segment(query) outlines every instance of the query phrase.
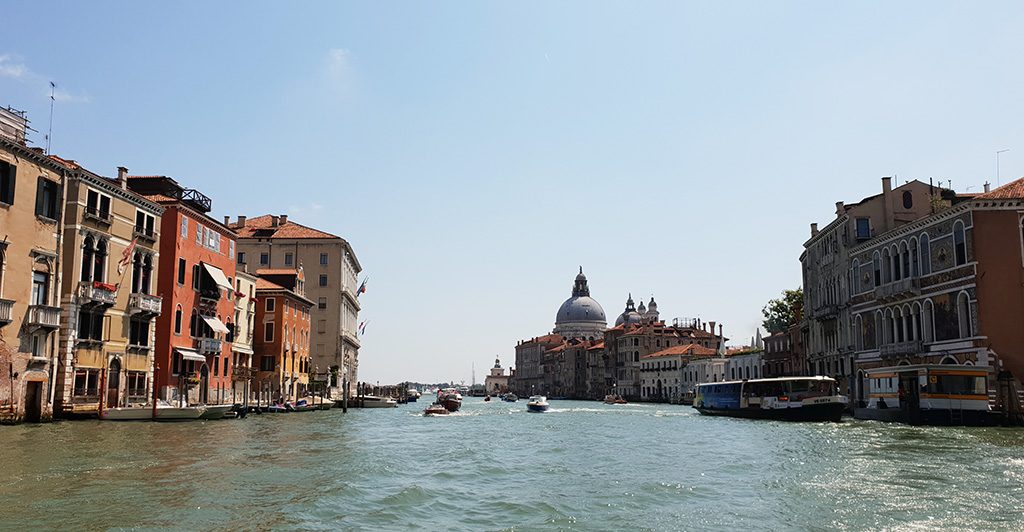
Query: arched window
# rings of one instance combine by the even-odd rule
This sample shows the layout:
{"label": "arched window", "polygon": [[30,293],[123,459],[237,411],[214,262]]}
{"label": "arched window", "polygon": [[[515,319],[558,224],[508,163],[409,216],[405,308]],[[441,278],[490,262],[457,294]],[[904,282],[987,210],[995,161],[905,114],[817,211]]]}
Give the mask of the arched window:
{"label": "arched window", "polygon": [[916,341],[923,341],[923,335],[922,310],[921,304],[916,301],[911,309],[912,319],[912,339]]}
{"label": "arched window", "polygon": [[956,265],[959,266],[967,263],[967,251],[965,237],[965,230],[964,225],[961,221],[957,221],[953,227],[953,236],[955,252]]}
{"label": "arched window", "polygon": [[950,355],[947,355],[941,360],[940,364],[952,365],[956,365],[960,362],[954,357]]}
{"label": "arched window", "polygon": [[904,191],[902,195],[902,199],[903,207],[908,210],[913,207],[913,194],[909,191]]}
{"label": "arched window", "polygon": [[891,268],[892,262],[891,254],[889,248],[885,248],[882,253],[882,283],[887,284],[891,282],[892,280]]}
{"label": "arched window", "polygon": [[200,337],[199,320],[197,312],[193,310],[191,315],[190,322],[190,336],[195,337]]}
{"label": "arched window", "polygon": [[927,275],[931,273],[930,239],[927,233],[920,234],[920,253],[921,271],[922,275]]}
{"label": "arched window", "polygon": [[91,235],[87,235],[84,241],[82,254],[81,275],[81,281],[91,281],[92,270],[94,259],[94,248],[95,244]]}
{"label": "arched window", "polygon": [[180,334],[182,326],[182,309],[181,305],[177,305],[175,315],[174,330],[175,334]]}
{"label": "arched window", "polygon": [[858,259],[854,259],[852,263],[850,283],[852,290],[852,294],[858,294],[861,292],[860,287],[859,277],[860,269],[860,264]]}
{"label": "arched window", "polygon": [[138,252],[134,254],[132,264],[132,278],[131,289],[133,293],[139,293],[141,288],[142,276],[142,253]]}
{"label": "arched window", "polygon": [[901,264],[900,253],[898,248],[894,243],[891,247],[892,266],[891,269],[891,281],[897,281],[902,278],[901,273]]}
{"label": "arched window", "polygon": [[151,282],[153,266],[152,262],[153,258],[151,254],[146,254],[142,268],[142,277],[141,292],[147,294],[151,294]]}
{"label": "arched window", "polygon": [[957,313],[959,324],[959,332],[961,338],[967,338],[973,336],[973,331],[969,297],[966,292],[960,292],[957,297]]}
{"label": "arched window", "polygon": [[107,252],[107,243],[103,240],[99,240],[97,244],[94,262],[93,273],[93,281],[100,282],[105,282],[105,268]]}
{"label": "arched window", "polygon": [[911,237],[909,244],[909,255],[911,263],[910,271],[910,275],[915,278],[920,276],[918,245],[918,241],[916,237]]}
{"label": "arched window", "polygon": [[894,329],[893,334],[893,339],[895,343],[901,343],[905,341],[904,315],[901,308],[896,307],[893,312],[893,325]]}
{"label": "arched window", "polygon": [[875,251],[873,254],[872,264],[873,262],[873,274],[874,286],[877,287],[881,285],[882,278],[881,275],[881,262],[879,252]]}
{"label": "arched window", "polygon": [[901,278],[907,278],[911,276],[911,263],[909,249],[906,241],[902,241],[900,245],[901,269],[900,267]]}
{"label": "arched window", "polygon": [[934,342],[934,306],[931,300],[925,300],[925,301],[922,307],[922,311],[923,331],[922,338],[924,342]]}

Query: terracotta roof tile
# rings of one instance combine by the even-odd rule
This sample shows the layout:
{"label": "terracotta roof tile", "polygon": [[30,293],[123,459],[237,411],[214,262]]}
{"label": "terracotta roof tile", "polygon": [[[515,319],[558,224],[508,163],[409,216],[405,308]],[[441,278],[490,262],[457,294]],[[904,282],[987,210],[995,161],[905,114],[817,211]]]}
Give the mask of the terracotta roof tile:
{"label": "terracotta roof tile", "polygon": [[655,358],[667,356],[681,355],[700,356],[711,356],[716,354],[716,350],[696,344],[687,344],[685,345],[675,346],[650,354],[646,355],[640,358]]}
{"label": "terracotta roof tile", "polygon": [[1024,199],[1024,178],[1021,178],[995,189],[990,192],[979,195],[976,199]]}
{"label": "terracotta roof tile", "polygon": [[[276,227],[272,227],[273,215],[264,215],[247,219],[243,227],[233,223],[231,226],[238,234],[240,238],[255,237],[254,236],[280,238],[327,238],[336,239],[341,237],[299,224],[290,220]],[[258,230],[270,230],[268,235],[260,231],[260,235],[256,234]]]}
{"label": "terracotta roof tile", "polygon": [[263,278],[257,278],[255,285],[256,290],[282,290],[289,291],[282,286],[267,280]]}
{"label": "terracotta roof tile", "polygon": [[256,272],[257,275],[297,275],[299,270],[283,268],[281,269],[258,269]]}

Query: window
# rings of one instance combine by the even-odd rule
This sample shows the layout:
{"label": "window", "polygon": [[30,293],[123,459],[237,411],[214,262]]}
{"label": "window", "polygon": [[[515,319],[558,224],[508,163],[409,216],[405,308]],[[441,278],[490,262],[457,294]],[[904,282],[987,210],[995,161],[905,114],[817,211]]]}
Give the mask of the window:
{"label": "window", "polygon": [[967,293],[961,292],[957,297],[957,316],[959,324],[959,336],[962,338],[968,338],[973,336],[973,331],[969,297]]}
{"label": "window", "polygon": [[149,338],[150,324],[148,320],[134,320],[130,320],[130,336],[129,341],[130,345],[139,346],[149,346]]}
{"label": "window", "polygon": [[41,217],[53,220],[59,219],[59,197],[58,184],[42,176],[38,176],[37,187],[35,214]]}
{"label": "window", "polygon": [[197,263],[198,264],[193,265],[192,272],[192,288],[197,291],[201,290],[200,289],[201,283],[201,265]]}
{"label": "window", "polygon": [[328,286],[328,276],[326,275],[321,274],[319,277],[319,286],[324,287]]}
{"label": "window", "polygon": [[186,268],[187,266],[185,258],[179,258],[178,262],[177,281],[178,285],[185,285]]}
{"label": "window", "polygon": [[184,217],[182,217],[181,222],[181,237],[183,238],[187,238],[188,234],[188,219]]}
{"label": "window", "polygon": [[32,299],[32,305],[48,305],[48,285],[49,277],[47,273],[43,272],[33,272]]}
{"label": "window", "polygon": [[275,365],[274,356],[262,356],[260,362],[260,371],[273,371]]}
{"label": "window", "polygon": [[246,264],[246,256],[245,252],[238,252],[237,255],[237,263],[240,264]]}
{"label": "window", "polygon": [[228,256],[229,256],[235,253],[235,241],[233,240],[229,240],[229,251]]}
{"label": "window", "polygon": [[320,256],[320,264],[323,265],[328,265],[328,254],[326,253],[321,253]]}
{"label": "window", "polygon": [[881,269],[880,256],[877,250],[873,255],[873,274],[874,286],[876,287],[881,285]]}
{"label": "window", "polygon": [[260,265],[264,266],[269,265],[269,253],[260,253]]}
{"label": "window", "polygon": [[220,365],[220,356],[215,356],[213,362],[214,360],[213,375],[217,376],[216,375],[219,373]]}
{"label": "window", "polygon": [[91,281],[92,266],[94,259],[94,248],[95,244],[91,235],[88,235],[84,240],[81,265],[81,281]]}
{"label": "window", "polygon": [[103,240],[99,240],[97,244],[96,251],[94,256],[93,271],[93,275],[92,280],[95,282],[105,282],[105,268],[107,252],[107,243]]}
{"label": "window", "polygon": [[0,202],[9,205],[13,205],[14,203],[16,176],[17,167],[4,161],[0,161]]}
{"label": "window", "polygon": [[203,245],[203,236],[206,229],[202,226],[197,223],[196,232],[196,245]]}
{"label": "window", "polygon": [[965,231],[964,224],[958,220],[953,227],[953,236],[955,252],[956,265],[958,266],[966,264],[967,260],[967,251],[965,239]]}
{"label": "window", "polygon": [[870,239],[871,235],[870,224],[870,218],[856,218],[856,239],[861,241]]}
{"label": "window", "polygon": [[852,265],[851,286],[853,294],[858,294],[861,292],[860,285],[860,264],[858,259],[853,259]]}
{"label": "window", "polygon": [[927,275],[931,273],[930,241],[927,233],[923,233],[920,237],[920,253],[921,257],[920,262],[921,275]]}
{"label": "window", "polygon": [[79,312],[78,335],[79,340],[103,341],[103,314],[83,310]]}
{"label": "window", "polygon": [[155,218],[152,216],[142,211],[137,210],[136,215],[136,219],[134,231],[139,234],[142,234],[149,237],[153,237],[155,234],[154,224],[155,226]]}
{"label": "window", "polygon": [[275,310],[275,306],[276,302],[275,298],[267,298],[265,304],[265,311],[268,312],[274,312]]}
{"label": "window", "polygon": [[318,320],[318,333],[326,333],[326,320]]}
{"label": "window", "polygon": [[274,323],[272,322],[265,323],[265,327],[264,342],[274,342]]}
{"label": "window", "polygon": [[174,325],[174,330],[175,334],[181,334],[182,320],[182,309],[180,305],[178,305],[175,312]]}
{"label": "window", "polygon": [[911,209],[913,206],[913,194],[909,191],[904,191],[902,195],[902,201],[904,209]]}
{"label": "window", "polygon": [[87,200],[86,213],[103,219],[109,219],[110,213],[110,206],[111,198],[96,191],[90,189],[87,193]]}
{"label": "window", "polygon": [[284,264],[288,266],[293,265],[294,259],[293,253],[287,252],[289,253],[285,253],[284,260]]}

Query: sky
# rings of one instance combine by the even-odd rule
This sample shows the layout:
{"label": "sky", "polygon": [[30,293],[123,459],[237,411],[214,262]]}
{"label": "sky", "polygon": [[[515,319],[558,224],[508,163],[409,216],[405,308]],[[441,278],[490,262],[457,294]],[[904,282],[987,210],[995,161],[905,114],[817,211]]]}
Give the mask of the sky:
{"label": "sky", "polygon": [[481,380],[496,356],[511,365],[517,341],[548,333],[581,265],[610,322],[622,311],[629,292],[638,301],[656,297],[663,318],[697,317],[722,323],[732,346],[750,342],[766,301],[801,283],[799,257],[811,223],[834,220],[836,201],[853,202],[881,191],[880,178],[950,180],[959,192],[978,192],[986,181],[996,184],[996,151],[1000,149],[1000,182],[1024,175],[1024,52],[1024,4],[1015,2],[388,2],[4,2],[0,46],[0,105],[28,111],[36,145],[44,145],[50,114],[50,80],[56,84],[50,151],[109,177],[122,165],[135,174],[166,174],[213,197],[213,217],[276,213],[348,239],[370,280],[359,319],[368,321],[359,356],[361,381],[457,381]]}

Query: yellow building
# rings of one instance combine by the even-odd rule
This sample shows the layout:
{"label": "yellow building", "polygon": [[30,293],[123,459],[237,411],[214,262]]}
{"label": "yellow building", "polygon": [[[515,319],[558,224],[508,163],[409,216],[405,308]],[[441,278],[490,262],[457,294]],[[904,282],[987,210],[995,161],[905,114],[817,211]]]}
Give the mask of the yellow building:
{"label": "yellow building", "polygon": [[159,223],[163,208],[127,189],[125,178],[127,170],[120,167],[117,180],[99,176],[68,160],[60,160],[69,170],[65,183],[64,232],[61,253],[62,261],[60,359],[57,375],[56,414],[61,415],[94,415],[101,408],[144,404],[151,401],[155,319],[161,312],[162,298],[155,294],[157,288]]}
{"label": "yellow building", "polygon": [[58,251],[60,247],[61,199],[66,168],[46,156],[40,149],[28,147],[24,141],[28,121],[22,113],[0,108],[0,421],[40,421],[52,417],[54,371],[57,354],[57,332],[60,322],[57,288],[60,284]]}

